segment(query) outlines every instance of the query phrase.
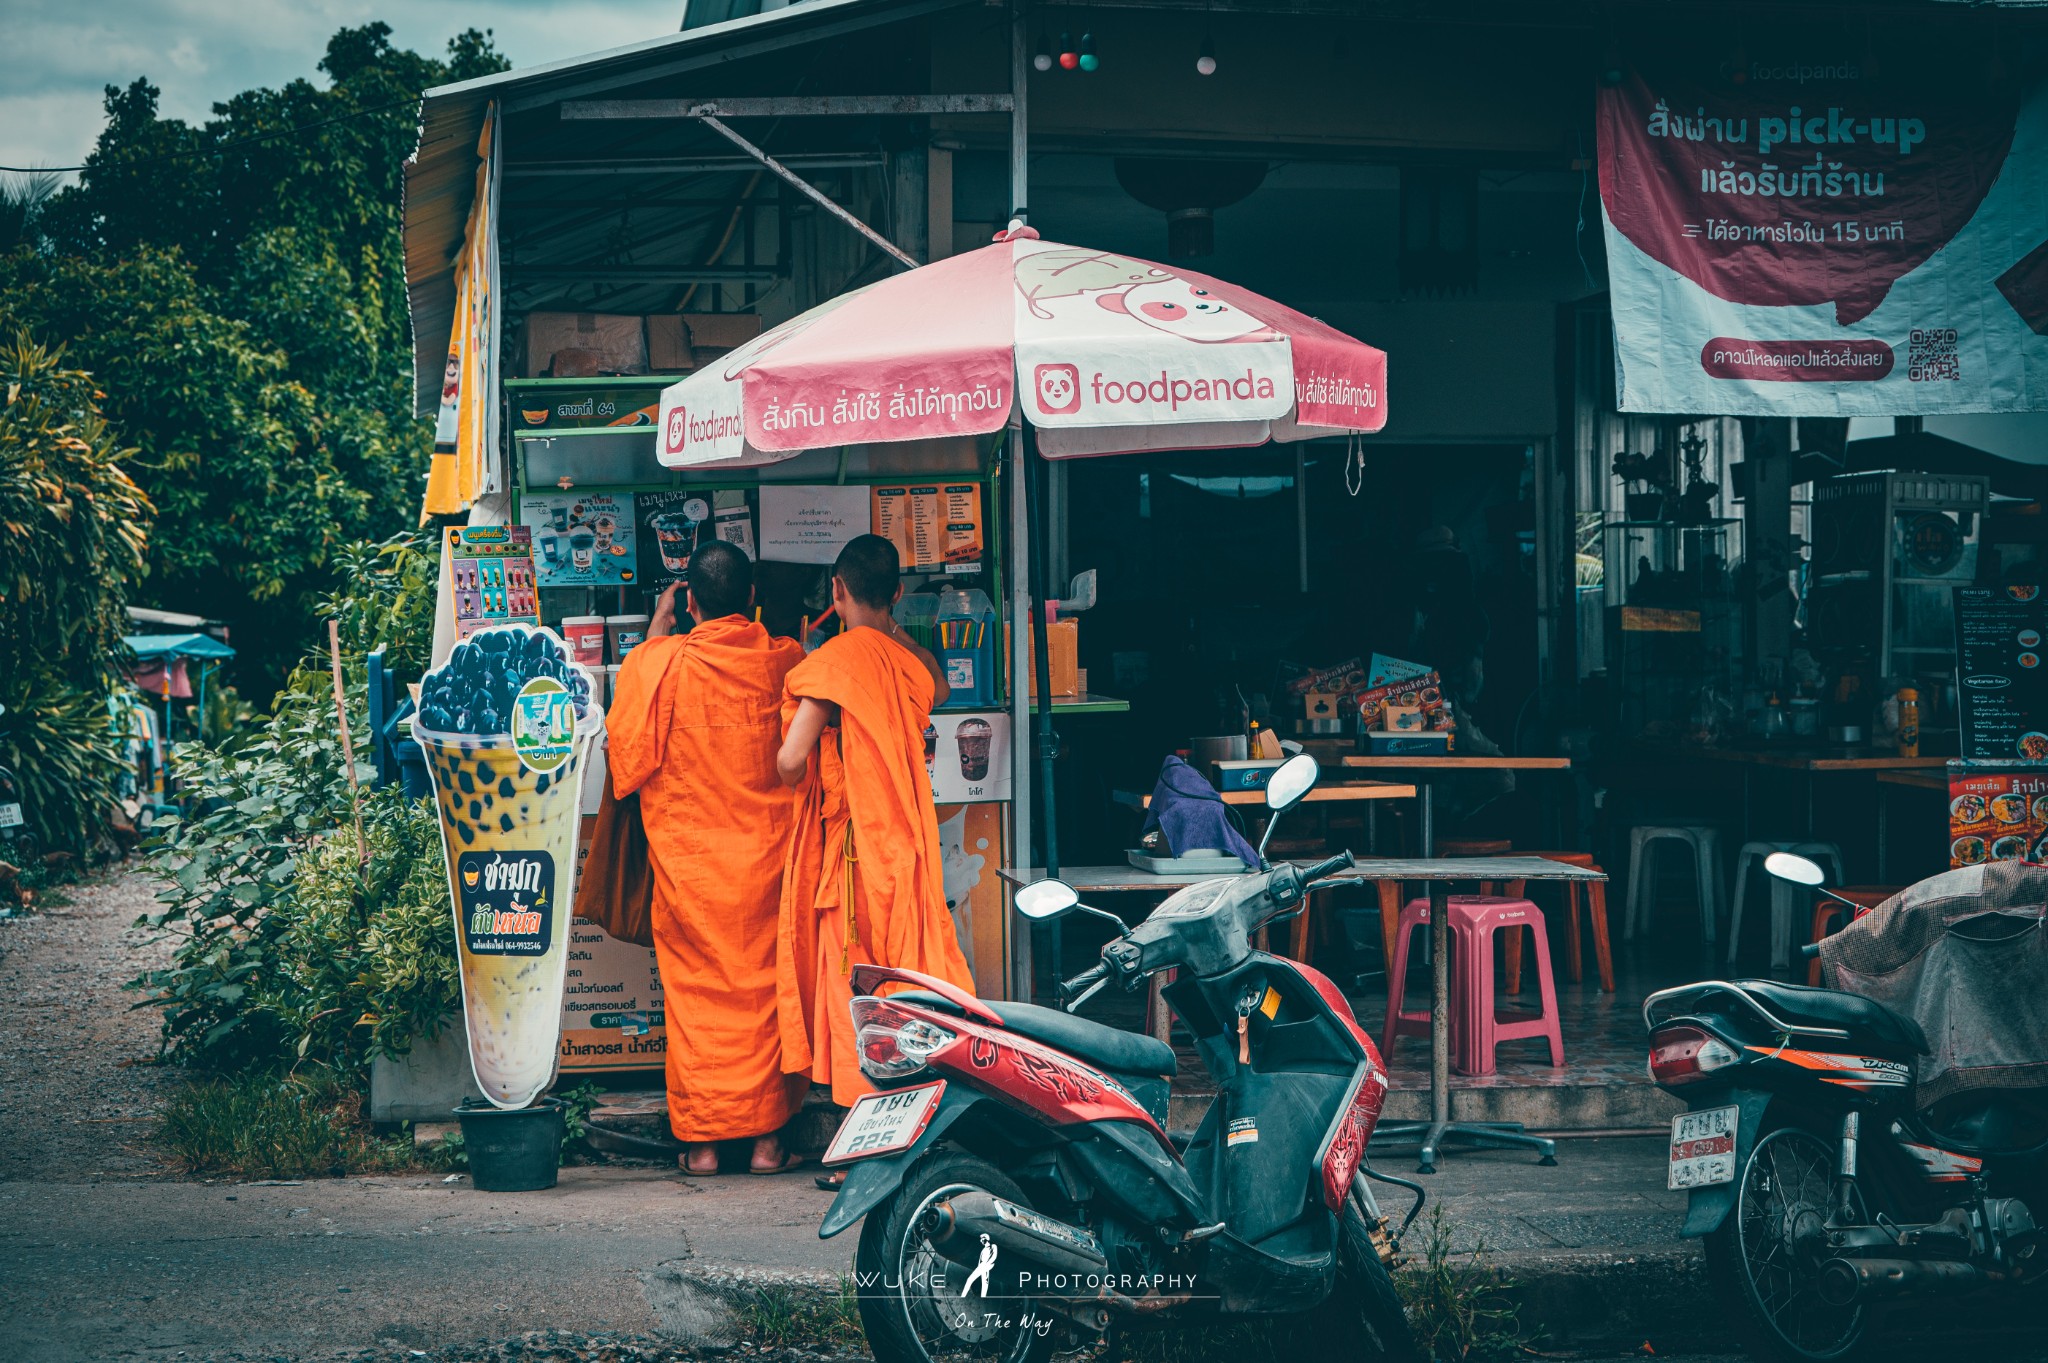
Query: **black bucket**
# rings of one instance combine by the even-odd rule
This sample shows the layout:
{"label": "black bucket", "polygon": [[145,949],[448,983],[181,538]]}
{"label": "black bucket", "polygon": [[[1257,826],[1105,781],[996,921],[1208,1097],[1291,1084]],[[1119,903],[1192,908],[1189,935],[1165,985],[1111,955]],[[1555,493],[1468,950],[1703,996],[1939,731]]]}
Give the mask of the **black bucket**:
{"label": "black bucket", "polygon": [[456,1111],[473,1186],[479,1190],[498,1192],[532,1191],[556,1186],[564,1127],[560,1102],[551,1098],[540,1098],[533,1106],[515,1110],[498,1109],[478,1099],[466,1099]]}

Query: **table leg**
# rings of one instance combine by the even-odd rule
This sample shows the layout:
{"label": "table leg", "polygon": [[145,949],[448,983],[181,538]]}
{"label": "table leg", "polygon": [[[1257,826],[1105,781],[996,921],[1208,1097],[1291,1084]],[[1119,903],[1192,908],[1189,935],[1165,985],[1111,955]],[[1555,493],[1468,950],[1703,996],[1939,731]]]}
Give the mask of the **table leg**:
{"label": "table leg", "polygon": [[1877,880],[1879,884],[1888,884],[1888,809],[1889,801],[1886,782],[1875,782],[1877,809]]}

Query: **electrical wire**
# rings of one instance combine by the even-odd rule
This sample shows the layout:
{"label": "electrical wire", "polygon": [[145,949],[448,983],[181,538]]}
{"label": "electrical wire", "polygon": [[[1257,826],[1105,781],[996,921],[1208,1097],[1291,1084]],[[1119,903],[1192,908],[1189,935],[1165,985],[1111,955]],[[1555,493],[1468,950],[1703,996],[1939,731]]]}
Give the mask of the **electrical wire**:
{"label": "electrical wire", "polygon": [[[356,110],[349,113],[295,127],[238,139],[207,150],[139,158],[144,161],[178,162],[218,156],[242,146],[296,136],[362,117],[406,106],[417,106],[420,96],[416,94],[406,98]],[[55,174],[82,172],[96,167],[86,164],[56,167],[0,165],[0,172],[28,174],[46,173]]]}

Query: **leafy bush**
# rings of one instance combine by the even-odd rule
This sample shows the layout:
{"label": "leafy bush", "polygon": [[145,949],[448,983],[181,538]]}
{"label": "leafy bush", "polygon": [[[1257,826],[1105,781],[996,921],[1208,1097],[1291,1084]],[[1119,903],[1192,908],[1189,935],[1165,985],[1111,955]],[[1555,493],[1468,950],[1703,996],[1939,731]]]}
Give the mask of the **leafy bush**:
{"label": "leafy bush", "polygon": [[61,354],[16,331],[0,353],[0,637],[0,705],[0,761],[22,781],[28,826],[46,849],[85,853],[103,840],[116,809],[116,782],[123,764],[113,738],[107,702],[125,628],[124,601],[145,570],[144,553],[155,509],[120,466],[122,457],[101,415],[91,375],[63,367]]}
{"label": "leafy bush", "polygon": [[356,752],[370,862],[359,869],[348,780],[324,649],[294,672],[267,725],[226,749],[184,744],[178,754],[193,815],[167,820],[151,855],[162,907],[143,921],[181,935],[171,963],[130,983],[164,1010],[163,1048],[167,1056],[203,1069],[283,1069],[309,1062],[341,1072],[357,1071],[375,1054],[399,1054],[451,1009],[457,993],[452,922],[435,818],[425,803],[408,803],[396,787],[371,792],[365,687],[367,653],[380,644],[408,670],[427,658],[433,610],[431,537],[422,533],[345,551],[348,591],[321,606],[340,623],[345,696]]}

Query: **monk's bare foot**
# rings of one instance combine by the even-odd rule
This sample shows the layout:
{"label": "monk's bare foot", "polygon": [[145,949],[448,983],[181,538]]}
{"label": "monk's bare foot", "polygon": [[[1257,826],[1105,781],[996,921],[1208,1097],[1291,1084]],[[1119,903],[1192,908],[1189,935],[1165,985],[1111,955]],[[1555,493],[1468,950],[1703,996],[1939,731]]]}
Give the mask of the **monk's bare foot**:
{"label": "monk's bare foot", "polygon": [[785,1150],[778,1136],[770,1135],[756,1138],[750,1159],[750,1172],[756,1174],[772,1174],[784,1172],[801,1164],[801,1156],[790,1156]]}
{"label": "monk's bare foot", "polygon": [[705,1176],[716,1175],[719,1171],[718,1151],[715,1145],[708,1143],[687,1145],[679,1162],[684,1173],[694,1176]]}

